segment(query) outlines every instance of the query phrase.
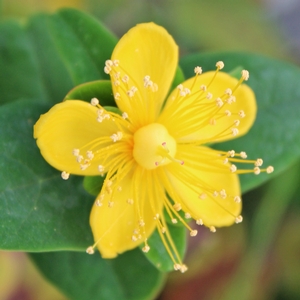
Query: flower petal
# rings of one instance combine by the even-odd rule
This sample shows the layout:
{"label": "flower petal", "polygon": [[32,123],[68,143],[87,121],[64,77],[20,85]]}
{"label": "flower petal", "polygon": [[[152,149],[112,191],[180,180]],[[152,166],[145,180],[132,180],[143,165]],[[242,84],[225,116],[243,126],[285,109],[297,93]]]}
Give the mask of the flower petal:
{"label": "flower petal", "polygon": [[[178,62],[178,47],[171,36],[164,28],[153,23],[144,23],[136,26],[129,30],[120,40],[113,51],[112,60],[119,60],[119,66],[115,69],[121,73],[120,83],[123,84],[121,78],[126,74],[129,78],[129,83],[121,87],[114,84],[116,74],[111,73],[114,94],[119,93],[121,98],[116,102],[121,110],[128,113],[141,114],[144,116],[143,120],[147,120],[147,114],[153,110],[157,116],[170,88],[176,69]],[[150,76],[150,80],[157,85],[158,89],[154,94],[144,87],[144,76]],[[134,85],[137,89],[136,95],[139,101],[133,101],[129,100],[126,91]],[[150,120],[148,122],[152,122],[155,120]]]}
{"label": "flower petal", "polygon": [[[234,92],[235,102],[227,101],[229,96],[224,94],[225,90],[229,88],[233,90],[238,83],[238,80],[223,72],[219,72],[211,84],[204,93],[200,91],[200,85],[208,86],[213,77],[216,72],[206,72],[199,76],[195,83],[195,77],[189,79],[183,83],[183,87],[190,89],[190,94],[177,104],[176,107],[171,105],[178,94],[178,90],[173,91],[169,98],[165,108],[159,121],[163,123],[168,128],[171,135],[177,138],[178,141],[198,141],[202,144],[206,143],[219,142],[239,137],[247,133],[253,124],[255,119],[257,110],[255,96],[251,88],[245,84],[240,85]],[[217,107],[216,98],[222,98],[221,107]],[[213,97],[210,99],[205,98],[209,92]],[[241,111],[245,112],[245,117],[240,116]],[[238,129],[233,134],[232,128]],[[235,124],[235,120],[239,120],[239,124]],[[174,107],[177,112],[174,114]]]}
{"label": "flower petal", "polygon": [[[45,114],[40,117],[34,127],[34,136],[37,140],[37,144],[40,149],[42,155],[48,163],[58,170],[80,175],[99,175],[98,165],[92,163],[86,170],[81,170],[80,165],[72,153],[74,149],[84,148],[85,145],[102,136],[109,136],[117,131],[117,127],[115,123],[110,121],[97,122],[97,108],[86,102],[78,100],[68,100],[54,106]],[[86,152],[81,154],[85,156]]]}
{"label": "flower petal", "polygon": [[[90,223],[97,246],[103,258],[113,258],[125,251],[132,249],[136,247],[147,239],[153,231],[156,225],[153,216],[153,200],[149,198],[149,188],[148,183],[141,179],[140,167],[137,167],[136,171],[125,177],[120,183],[121,191],[116,190],[113,196],[106,194],[101,200],[101,206],[97,205],[97,199],[91,211],[90,219]],[[138,200],[133,195],[134,191],[138,191]],[[157,208],[160,212],[162,209],[162,204],[158,204]],[[141,219],[145,225],[139,226]]]}
{"label": "flower petal", "polygon": [[[216,151],[203,147],[199,147],[197,151],[192,150],[186,153],[180,152],[180,158],[184,160],[184,165],[173,163],[166,166],[166,174],[169,182],[166,186],[168,192],[175,202],[178,201],[181,205],[184,211],[189,213],[195,219],[201,219],[205,226],[215,226],[217,227],[228,226],[234,223],[236,217],[238,217],[241,211],[241,204],[234,201],[235,197],[240,195],[240,187],[239,180],[237,175],[226,171]],[[225,189],[227,196],[223,199],[220,195],[220,191]],[[202,156],[192,159],[191,157],[196,154]],[[214,191],[218,192],[219,196],[213,196]],[[201,194],[205,194],[205,198],[201,199]]]}

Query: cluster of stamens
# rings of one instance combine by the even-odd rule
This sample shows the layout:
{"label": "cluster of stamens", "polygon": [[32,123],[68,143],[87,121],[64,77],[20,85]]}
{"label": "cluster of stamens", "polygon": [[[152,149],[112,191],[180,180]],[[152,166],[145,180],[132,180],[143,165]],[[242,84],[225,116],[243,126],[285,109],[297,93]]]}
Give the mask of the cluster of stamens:
{"label": "cluster of stamens", "polygon": [[[143,126],[143,119],[151,120],[161,108],[155,109],[151,101],[148,102],[149,115],[146,111],[144,117],[140,119],[136,108],[143,108],[140,95],[141,91],[137,89],[135,85],[129,86],[130,80],[129,76],[124,74],[118,60],[108,60],[105,64],[104,72],[110,74],[115,90],[114,97],[116,101],[123,100],[123,96],[128,98],[125,104],[130,116],[137,114],[137,124],[133,124],[128,118],[128,114],[124,111],[120,117],[107,111],[99,104],[99,99],[93,98],[90,103],[97,108],[96,120],[100,123],[117,119],[123,124],[118,130],[108,137],[95,141],[95,148],[92,144],[82,148],[89,150],[74,149],[73,154],[81,170],[85,170],[93,163],[98,163],[98,170],[100,175],[107,173],[102,189],[94,204],[100,207],[106,204],[110,209],[114,207],[113,195],[117,192],[122,192],[122,188],[119,183],[134,166],[132,160],[126,165],[126,157],[123,153],[123,147],[116,144],[124,139],[124,128],[128,129],[129,135],[133,135],[136,129]],[[190,134],[199,129],[198,127],[210,125],[217,126],[220,119],[235,116],[232,125],[223,130],[214,137],[207,140],[195,141],[195,145],[203,144],[230,136],[237,136],[239,132],[238,127],[246,115],[243,110],[235,111],[231,110],[230,106],[238,101],[234,93],[241,84],[249,78],[249,71],[243,70],[240,79],[235,87],[226,89],[222,95],[216,97],[209,90],[211,84],[219,71],[225,66],[221,61],[216,63],[217,71],[208,85],[201,84],[198,90],[194,91],[198,78],[201,78],[202,68],[197,66],[194,70],[195,74],[195,79],[190,87],[185,87],[181,84],[177,86],[177,94],[166,106],[162,113],[167,117],[159,119],[173,125],[174,132],[178,132],[177,141],[180,145],[180,137]],[[155,162],[158,171],[165,163],[178,163],[183,166],[181,175],[184,182],[193,187],[198,193],[199,201],[213,201],[222,207],[222,202],[229,199],[235,203],[241,203],[240,195],[231,195],[224,189],[215,190],[200,179],[192,176],[184,167],[184,161],[177,159],[170,155],[167,143],[163,142],[157,149],[161,160]],[[227,152],[218,151],[217,155],[212,159],[212,163],[218,170],[227,174],[234,173],[240,174],[249,173],[260,174],[261,172],[272,173],[274,169],[272,165],[262,170],[263,159],[248,160],[245,152],[236,153],[232,150]],[[190,227],[187,222],[193,217],[198,225],[206,225],[211,232],[216,232],[216,227],[211,225],[191,212],[186,211],[183,218],[179,213],[182,209],[182,200],[177,193],[170,194],[173,202],[166,196],[165,191],[159,190],[153,193],[153,198],[162,199],[164,207],[174,225],[179,221],[189,230],[191,237],[197,236],[198,231]],[[174,269],[184,272],[188,269],[182,262],[169,232],[165,217],[153,206],[153,217],[162,241],[174,264]],[[132,233],[131,240],[138,243],[145,242],[142,251],[146,253],[150,250],[145,232],[145,222],[143,216],[139,214],[137,224]],[[152,100],[150,93],[158,92],[158,85],[152,81],[150,75],[145,75],[143,79],[143,86],[148,93],[144,94]],[[127,199],[128,209],[134,209],[139,213],[140,209],[137,193],[135,197]],[[166,190],[172,191],[172,186],[167,177],[163,174],[161,179]],[[203,110],[207,113],[206,117],[200,125],[194,119]],[[242,163],[253,164],[253,168],[248,170],[240,169],[236,165]],[[236,223],[241,223],[243,219],[241,215],[235,215],[229,212]],[[112,160],[111,165],[107,164],[109,153],[113,153],[117,156]],[[87,248],[86,252],[92,254],[100,239],[94,245]],[[63,179],[69,179],[69,173],[64,171],[61,175]],[[184,114],[177,107],[184,107]],[[190,150],[190,144],[186,143],[187,150]],[[138,189],[136,185],[132,190]],[[122,171],[124,175],[118,175]],[[141,115],[145,109],[141,111]],[[200,153],[197,157],[201,157]]]}

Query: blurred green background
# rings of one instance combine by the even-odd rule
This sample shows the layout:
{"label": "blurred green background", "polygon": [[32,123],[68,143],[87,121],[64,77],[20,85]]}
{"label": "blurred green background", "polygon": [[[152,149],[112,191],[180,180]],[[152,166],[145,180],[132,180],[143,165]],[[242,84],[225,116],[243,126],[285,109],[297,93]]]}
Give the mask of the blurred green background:
{"label": "blurred green background", "polygon": [[[289,166],[288,170],[263,186],[244,195],[244,221],[241,225],[219,230],[217,234],[208,233],[200,236],[197,241],[191,239],[186,260],[189,270],[184,276],[171,273],[164,289],[158,299],[163,300],[185,299],[190,300],[229,300],[233,299],[252,300],[287,300],[300,299],[300,207],[299,203],[300,185],[300,163]],[[2,0],[0,6],[1,19],[14,18],[25,22],[28,16],[41,11],[51,12],[61,7],[74,7],[90,13],[98,18],[119,37],[138,22],[153,21],[164,26],[174,37],[179,46],[182,55],[202,51],[234,50],[260,53],[296,63],[300,61],[300,25],[297,21],[300,10],[299,1],[253,0],[215,0],[211,1],[201,0],[91,0]],[[48,299],[61,300],[66,298],[42,278],[24,254],[4,252],[0,254],[0,300],[29,300]]]}

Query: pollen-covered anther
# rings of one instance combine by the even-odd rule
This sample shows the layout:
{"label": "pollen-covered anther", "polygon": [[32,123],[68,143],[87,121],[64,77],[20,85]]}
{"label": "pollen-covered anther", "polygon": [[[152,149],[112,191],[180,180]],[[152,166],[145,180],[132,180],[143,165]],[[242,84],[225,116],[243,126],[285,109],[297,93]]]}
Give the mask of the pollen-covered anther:
{"label": "pollen-covered anther", "polygon": [[224,64],[223,61],[219,61],[216,63],[216,67],[220,70],[222,70],[224,68]]}
{"label": "pollen-covered anther", "polygon": [[215,197],[216,197],[220,194],[216,191],[215,191],[211,194]]}
{"label": "pollen-covered anther", "polygon": [[122,78],[122,80],[124,83],[128,83],[129,81],[129,76],[128,75],[124,75]]}
{"label": "pollen-covered anther", "polygon": [[180,211],[182,208],[180,203],[175,203],[173,206],[173,207],[176,211]]}
{"label": "pollen-covered anther", "polygon": [[240,124],[240,120],[234,120],[234,124],[237,128]]}
{"label": "pollen-covered anther", "polygon": [[133,205],[134,201],[133,199],[129,198],[128,200],[127,198],[127,203],[131,205]]}
{"label": "pollen-covered anther", "polygon": [[226,199],[227,195],[226,191],[224,190],[226,189],[222,189],[220,192],[220,196],[222,199]]}
{"label": "pollen-covered anther", "polygon": [[210,231],[211,232],[215,233],[216,231],[216,230],[215,226],[211,226],[209,227]]}
{"label": "pollen-covered anther", "polygon": [[244,118],[246,115],[244,111],[242,110],[241,109],[238,113],[238,115],[242,118]]}
{"label": "pollen-covered anther", "polygon": [[181,265],[179,263],[175,263],[177,264],[174,264],[174,270],[176,271],[181,269]]}
{"label": "pollen-covered anther", "polygon": [[231,130],[232,132],[233,137],[234,136],[238,135],[239,131],[237,128],[232,128]]}
{"label": "pollen-covered anther", "polygon": [[243,217],[240,215],[235,218],[235,223],[237,224],[242,222],[243,221]]}
{"label": "pollen-covered anther", "polygon": [[242,75],[242,79],[246,81],[249,79],[249,72],[246,70],[242,70],[241,75]]}
{"label": "pollen-covered anther", "polygon": [[180,83],[177,87],[178,90],[181,91],[183,90],[183,85],[181,84]]}
{"label": "pollen-covered anther", "polygon": [[235,196],[234,199],[235,204],[236,203],[240,203],[241,201],[241,200],[240,196]]}
{"label": "pollen-covered anther", "polygon": [[177,224],[178,222],[178,220],[174,218],[171,220],[173,224]]}
{"label": "pollen-covered anther", "polygon": [[103,173],[105,169],[106,168],[102,165],[98,165],[98,171],[101,173]]}
{"label": "pollen-covered anther", "polygon": [[197,225],[203,225],[203,220],[201,219],[197,219],[196,222]]}
{"label": "pollen-covered anther", "polygon": [[134,96],[138,89],[134,86],[133,86],[130,88],[131,89],[126,92],[129,97],[132,98]]}
{"label": "pollen-covered anther", "polygon": [[91,255],[94,254],[94,248],[91,246],[90,246],[86,249],[86,253]]}
{"label": "pollen-covered anther", "polygon": [[115,133],[109,137],[111,138],[113,142],[116,142],[122,139],[123,135],[124,134],[120,131],[116,132],[118,133]]}
{"label": "pollen-covered anther", "polygon": [[225,112],[224,112],[226,116],[231,116],[231,112],[229,110],[225,110]]}
{"label": "pollen-covered anther", "polygon": [[118,67],[119,65],[119,60],[116,59],[112,61],[113,65],[113,66]]}
{"label": "pollen-covered anther", "polygon": [[202,68],[198,66],[194,68],[194,72],[197,76],[198,75],[202,74]]}
{"label": "pollen-covered anther", "polygon": [[122,115],[122,117],[124,120],[128,118],[128,114],[125,112],[123,112]]}
{"label": "pollen-covered anther", "polygon": [[106,66],[104,67],[104,71],[106,74],[110,74],[110,73],[112,69],[110,66]]}
{"label": "pollen-covered anther", "polygon": [[64,171],[61,173],[61,175],[62,179],[66,180],[69,179],[70,174],[68,172]]}
{"label": "pollen-covered anther", "polygon": [[185,214],[185,218],[188,219],[192,218],[191,217],[191,214],[187,212]]}
{"label": "pollen-covered anther", "polygon": [[142,249],[143,252],[145,253],[149,252],[150,248],[149,245],[145,245]]}
{"label": "pollen-covered anther", "polygon": [[138,240],[138,238],[134,235],[132,235],[131,240],[134,242]]}
{"label": "pollen-covered anther", "polygon": [[259,159],[256,160],[254,164],[257,168],[258,167],[262,166],[263,162],[263,160],[259,158]]}
{"label": "pollen-covered anther", "polygon": [[108,201],[108,207],[111,208],[114,206],[114,202],[112,201]]}
{"label": "pollen-covered anther", "polygon": [[144,227],[145,225],[145,223],[143,219],[140,219],[139,221],[139,225],[140,227]]}
{"label": "pollen-covered anther", "polygon": [[196,230],[191,230],[190,232],[190,236],[193,237],[197,235],[198,231]]}
{"label": "pollen-covered anther", "polygon": [[94,97],[94,98],[91,99],[91,104],[92,106],[96,106],[99,105],[99,100],[98,99]]}
{"label": "pollen-covered anther", "polygon": [[211,100],[213,98],[213,94],[209,92],[208,92],[206,96],[206,97],[207,100]]}
{"label": "pollen-covered anther", "polygon": [[120,99],[120,92],[119,94],[118,92],[114,94],[114,98],[116,101]]}
{"label": "pollen-covered anther", "polygon": [[200,90],[205,91],[207,90],[207,86],[202,84],[200,87]]}
{"label": "pollen-covered anther", "polygon": [[274,167],[272,166],[268,166],[266,170],[267,173],[269,174],[273,172],[274,171]]}
{"label": "pollen-covered anther", "polygon": [[184,264],[182,264],[180,268],[180,272],[183,273],[185,273],[188,269],[188,267]]}
{"label": "pollen-covered anther", "polygon": [[243,151],[241,152],[240,153],[241,158],[246,159],[247,157],[247,156],[246,152]]}
{"label": "pollen-covered anther", "polygon": [[104,204],[99,200],[101,199],[97,199],[95,202],[96,206],[100,207]]}
{"label": "pollen-covered anther", "polygon": [[86,154],[88,159],[91,160],[94,158],[94,155],[92,151],[87,151],[87,153]]}
{"label": "pollen-covered anther", "polygon": [[227,164],[229,160],[228,158],[225,158],[223,161],[224,164]]}
{"label": "pollen-covered anther", "polygon": [[237,171],[237,169],[236,164],[235,166],[234,164],[230,166],[230,171],[233,173]]}
{"label": "pollen-covered anther", "polygon": [[233,95],[232,94],[232,90],[229,88],[227,88],[224,93],[229,96]]}
{"label": "pollen-covered anther", "polygon": [[235,155],[235,151],[233,150],[231,150],[227,152],[228,157],[234,157]]}
{"label": "pollen-covered anther", "polygon": [[217,98],[216,101],[217,108],[218,106],[219,108],[223,106],[224,103],[223,102],[221,98]]}
{"label": "pollen-covered anther", "polygon": [[80,154],[80,150],[78,149],[73,149],[72,154],[76,157]]}
{"label": "pollen-covered anther", "polygon": [[199,195],[199,199],[203,200],[207,198],[207,195],[205,193],[202,193]]}
{"label": "pollen-covered anther", "polygon": [[261,171],[259,167],[255,167],[254,169],[254,173],[255,175],[259,175]]}
{"label": "pollen-covered anther", "polygon": [[230,96],[226,101],[227,103],[231,105],[232,103],[236,102],[236,100],[235,96]]}
{"label": "pollen-covered anther", "polygon": [[162,226],[161,231],[163,234],[166,232],[166,228],[164,227],[163,228]]}

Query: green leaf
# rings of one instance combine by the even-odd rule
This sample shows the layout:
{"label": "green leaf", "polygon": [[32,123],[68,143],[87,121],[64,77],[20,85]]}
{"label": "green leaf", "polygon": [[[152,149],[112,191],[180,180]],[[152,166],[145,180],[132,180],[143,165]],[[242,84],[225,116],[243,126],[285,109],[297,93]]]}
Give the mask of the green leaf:
{"label": "green leaf", "polygon": [[83,100],[89,102],[90,102],[93,97],[97,98],[102,106],[116,106],[113,96],[112,97],[113,94],[111,86],[111,82],[108,80],[99,80],[97,81],[88,82],[77,86],[74,88],[66,95],[64,100],[71,100],[69,99],[78,100]]}
{"label": "green leaf", "polygon": [[89,214],[94,198],[86,193],[82,186],[82,178],[73,176],[67,181],[62,180],[59,172],[50,167],[41,156],[32,135],[33,125],[41,113],[45,111],[45,106],[35,102],[22,100],[13,102],[0,107],[0,129],[1,142],[0,147],[1,154],[0,167],[0,193],[1,197],[0,206],[1,215],[0,224],[0,248],[8,250],[37,251],[66,250],[83,250],[94,241],[89,226]]}
{"label": "green leaf", "polygon": [[138,249],[125,253],[112,260],[105,260],[100,257],[98,253],[91,255],[85,253],[67,252],[41,253],[36,253],[30,255],[43,274],[72,300],[93,299],[109,300],[113,299],[124,300],[139,300],[154,299],[161,288],[164,280],[164,275],[156,270],[144,257]]}
{"label": "green leaf", "polygon": [[17,23],[12,21],[8,21],[0,24],[0,84],[0,88],[1,92],[0,97],[0,104],[2,104],[23,98],[44,99],[45,97],[41,82],[39,76],[38,67],[32,49],[32,47],[24,29]]}
{"label": "green leaf", "polygon": [[205,72],[215,68],[215,63],[220,60],[224,61],[225,65],[224,71],[230,71],[238,66],[242,66],[250,72],[250,78],[247,83],[254,91],[256,95],[258,108],[257,118],[254,125],[248,134],[238,139],[217,145],[217,149],[229,150],[234,149],[238,152],[242,151],[246,151],[249,158],[255,159],[259,157],[263,158],[265,166],[273,165],[275,169],[274,173],[270,174],[261,174],[258,176],[251,174],[241,175],[241,181],[243,192],[247,191],[259,185],[283,171],[296,161],[300,155],[300,107],[299,103],[300,93],[300,88],[299,84],[300,72],[299,68],[290,64],[262,56],[252,54],[240,53],[203,53],[184,57],[181,61],[181,65],[186,77],[191,77],[195,66],[200,64]]}
{"label": "green leaf", "polygon": [[98,196],[98,194],[99,194],[105,179],[105,177],[99,176],[85,176],[84,178],[83,185],[85,190],[89,193],[94,196]]}
{"label": "green leaf", "polygon": [[70,9],[62,9],[57,14],[53,15],[49,21],[50,30],[55,44],[59,51],[64,63],[68,69],[75,85],[89,81],[108,78],[108,75],[104,73],[104,64],[105,60],[110,58],[113,49],[117,41],[117,39],[104,27],[95,19],[76,10]]}
{"label": "green leaf", "polygon": [[[157,228],[147,241],[150,247],[150,251],[144,254],[155,267],[160,271],[165,272],[174,270],[174,263],[171,259],[163,243],[159,234]],[[186,247],[186,228],[183,226],[175,226],[168,223],[168,228],[172,237],[174,243],[181,259],[183,258],[185,253]],[[145,245],[141,245],[140,248],[141,248]]]}

